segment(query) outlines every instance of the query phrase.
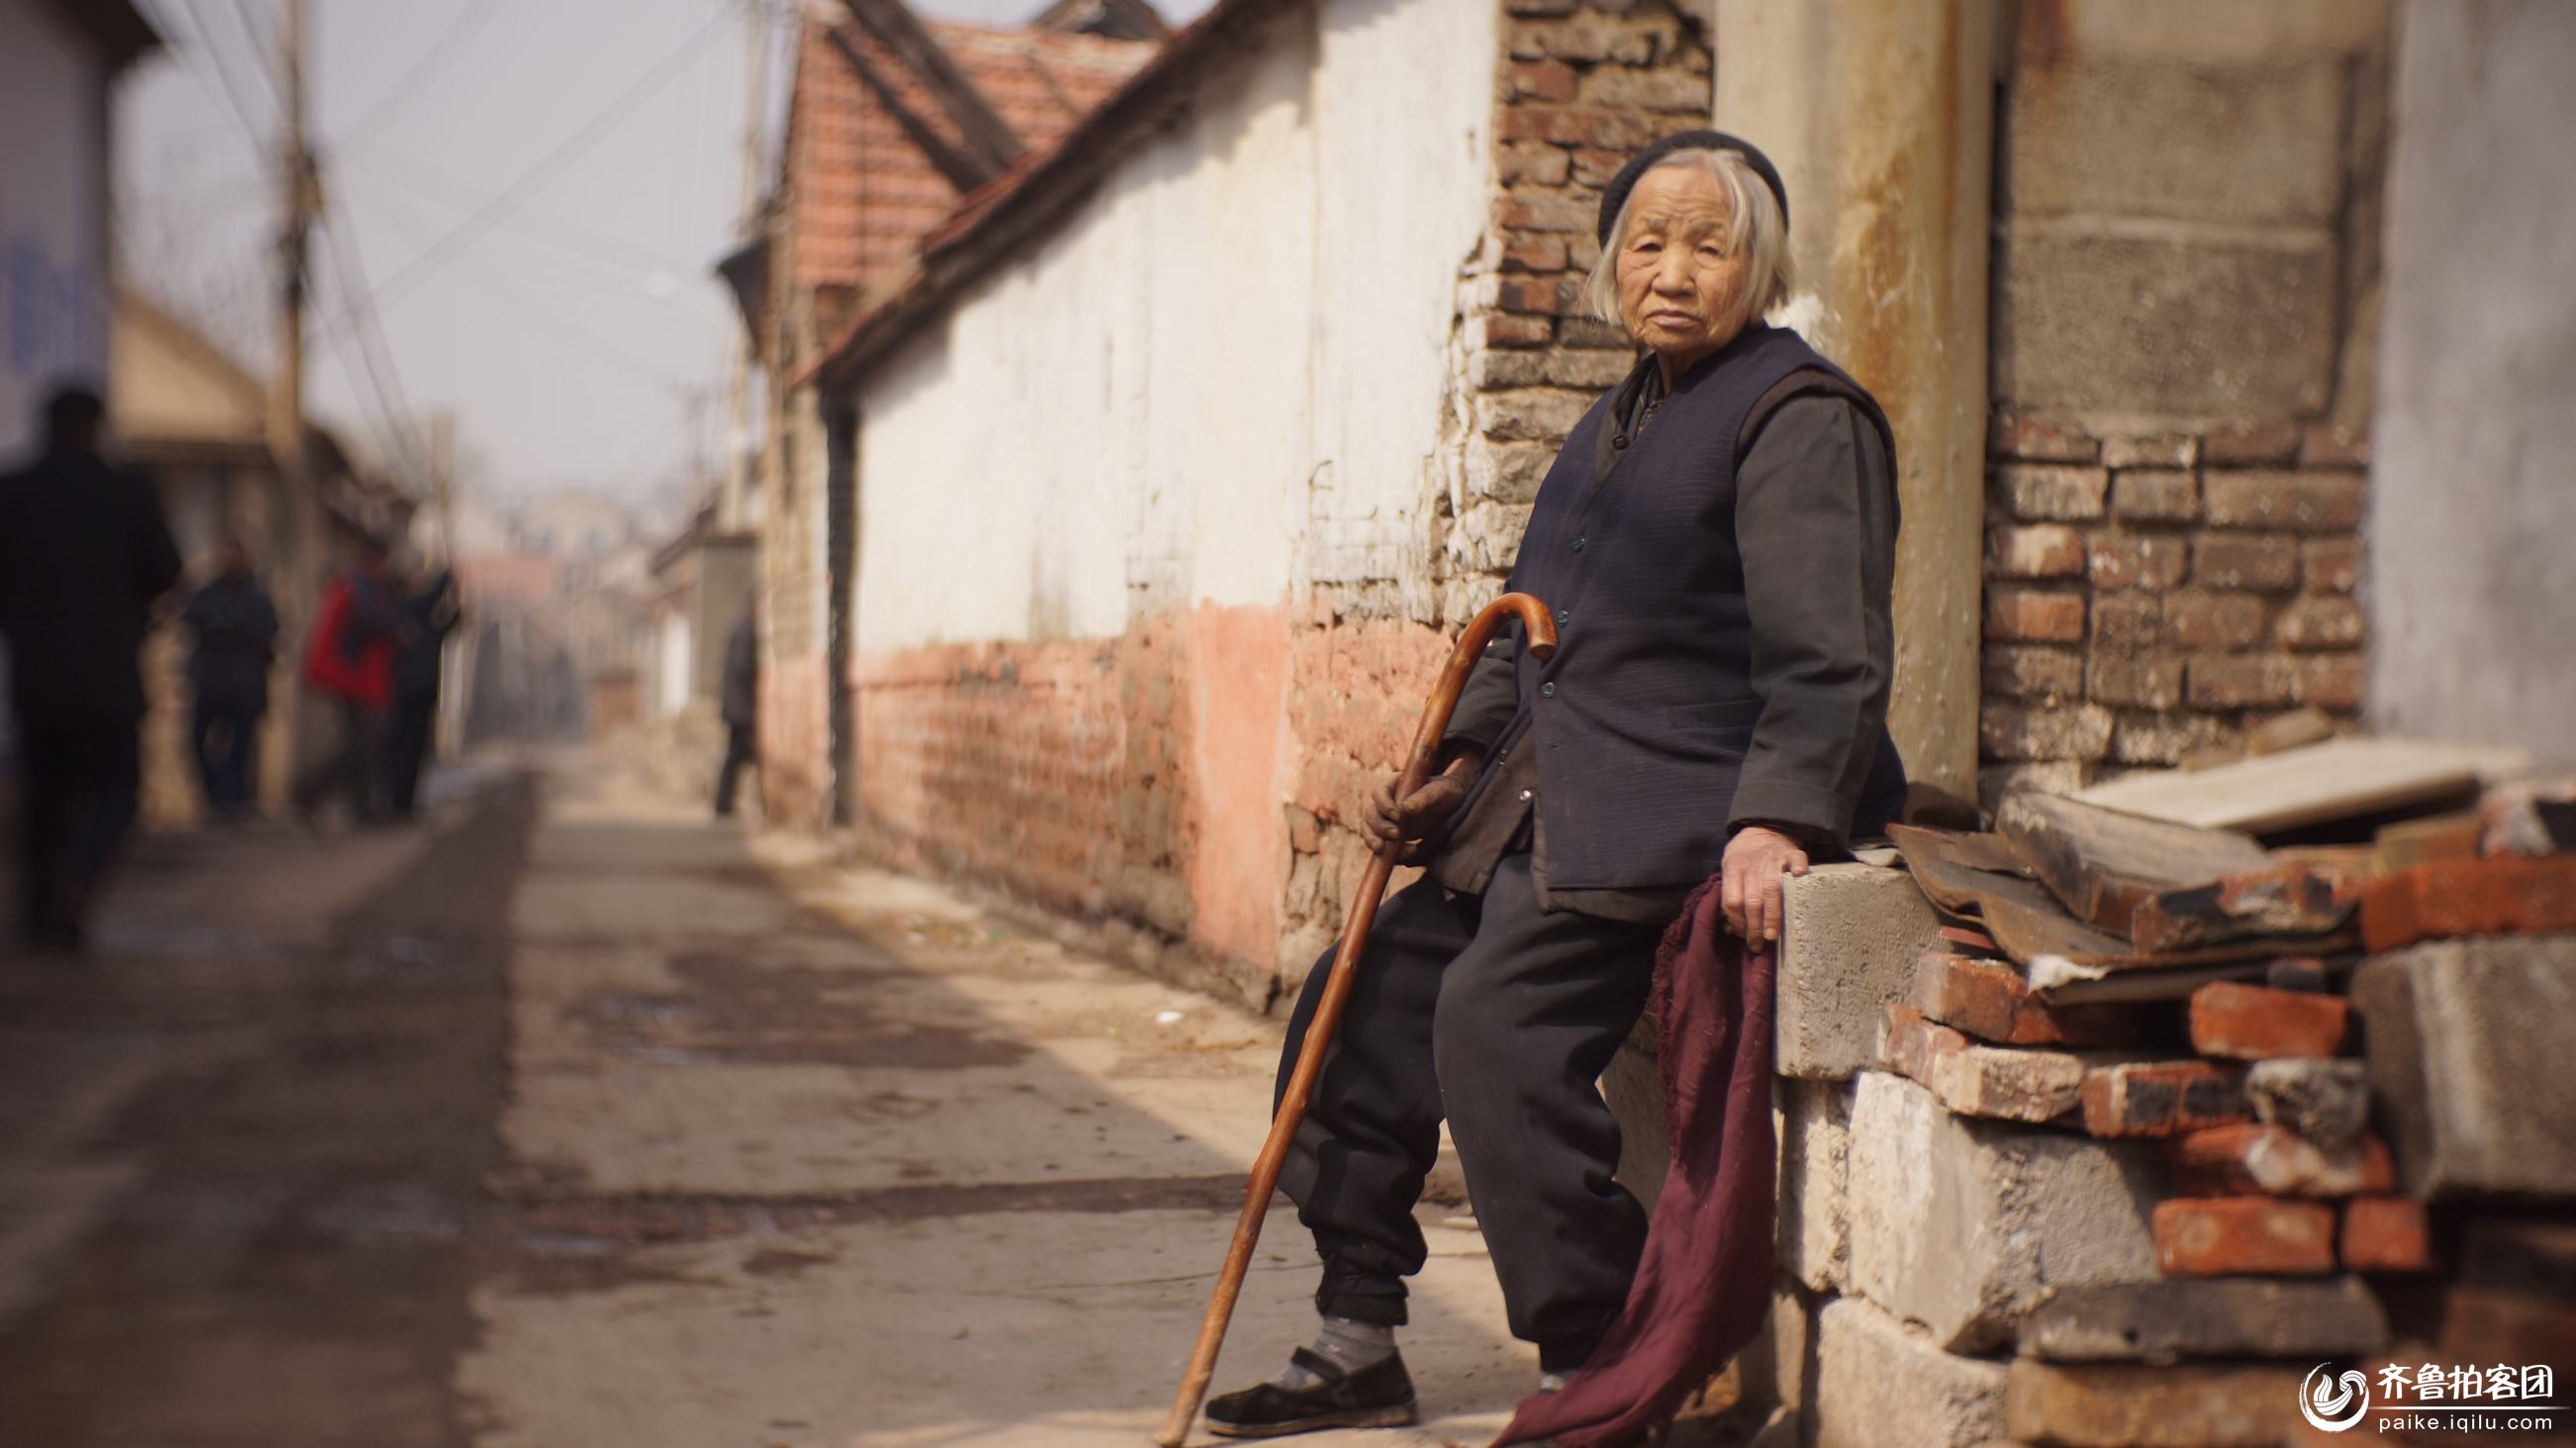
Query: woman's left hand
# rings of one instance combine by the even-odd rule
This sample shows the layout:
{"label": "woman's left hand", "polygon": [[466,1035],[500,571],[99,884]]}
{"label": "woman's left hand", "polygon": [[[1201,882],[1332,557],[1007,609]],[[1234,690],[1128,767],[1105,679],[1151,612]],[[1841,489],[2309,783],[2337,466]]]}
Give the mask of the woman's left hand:
{"label": "woman's left hand", "polygon": [[1804,875],[1810,866],[1807,854],[1795,839],[1781,831],[1758,825],[1741,828],[1728,843],[1722,862],[1722,906],[1729,928],[1748,942],[1777,942],[1783,921],[1783,879],[1789,875]]}

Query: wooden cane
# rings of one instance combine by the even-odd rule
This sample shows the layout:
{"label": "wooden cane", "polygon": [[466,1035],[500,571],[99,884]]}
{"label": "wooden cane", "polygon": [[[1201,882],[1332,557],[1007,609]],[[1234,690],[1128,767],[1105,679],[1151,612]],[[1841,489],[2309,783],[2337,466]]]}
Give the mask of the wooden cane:
{"label": "wooden cane", "polygon": [[[1365,942],[1394,867],[1393,851],[1373,851],[1351,906],[1339,948],[1266,1140],[1254,1164],[1232,1241],[1200,1329],[1192,1360],[1164,1427],[1152,1441],[1162,1448],[1182,1448],[1212,1380],[1217,1358],[1290,1144],[1301,1123],[1324,1058],[1352,988]],[[1427,704],[1394,795],[1399,802],[1410,798],[1428,777],[1451,716],[1469,676],[1492,636],[1510,616],[1518,615],[1524,626],[1525,647],[1537,659],[1549,658],[1556,646],[1555,624],[1546,606],[1530,594],[1511,592],[1488,604],[1462,633]]]}

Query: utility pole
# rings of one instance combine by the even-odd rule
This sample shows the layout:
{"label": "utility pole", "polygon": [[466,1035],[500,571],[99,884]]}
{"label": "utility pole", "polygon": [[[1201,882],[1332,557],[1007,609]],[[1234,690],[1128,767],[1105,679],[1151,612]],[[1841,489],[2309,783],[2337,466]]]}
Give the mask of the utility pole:
{"label": "utility pole", "polygon": [[[770,67],[768,51],[768,6],[756,3],[745,8],[744,118],[741,140],[741,173],[738,236],[746,244],[753,240],[760,222],[767,86]],[[753,524],[750,402],[753,349],[746,319],[744,331],[737,336],[729,401],[725,475],[716,515],[717,527],[728,532]]]}
{"label": "utility pole", "polygon": [[[303,337],[315,179],[305,132],[305,101],[301,52],[307,0],[276,0],[278,84],[282,112],[276,138],[280,213],[274,342],[276,349],[268,402],[268,442],[297,509],[299,535],[310,525],[313,537],[298,537],[299,550],[319,542],[318,505],[307,470],[303,400]],[[299,561],[309,563],[314,555],[305,552]]]}
{"label": "utility pole", "polygon": [[[435,730],[435,747],[441,757],[454,759],[463,753],[465,722],[471,706],[477,627],[469,615],[442,643],[442,679]],[[455,492],[455,415],[450,409],[439,408],[428,419],[428,446],[432,505],[436,512],[441,566],[454,574],[460,564]]]}
{"label": "utility pole", "polygon": [[[268,390],[267,442],[287,498],[291,543],[289,616],[311,625],[325,572],[323,509],[307,454],[303,398],[304,318],[307,296],[309,240],[318,185],[306,137],[303,62],[307,0],[276,0],[277,85],[282,110],[275,140],[279,210],[274,367]],[[303,709],[282,711],[286,738],[281,748],[287,760],[297,759]]]}
{"label": "utility pole", "polygon": [[442,562],[453,567],[458,550],[455,492],[455,417],[452,409],[440,408],[429,417],[428,435],[431,499],[436,514]]}

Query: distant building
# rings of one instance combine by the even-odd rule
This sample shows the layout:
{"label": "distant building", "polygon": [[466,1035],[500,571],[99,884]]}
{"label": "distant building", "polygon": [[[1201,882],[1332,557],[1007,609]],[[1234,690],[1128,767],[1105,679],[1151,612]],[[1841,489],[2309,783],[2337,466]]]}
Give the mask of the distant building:
{"label": "distant building", "polygon": [[117,75],[160,41],[135,8],[121,0],[0,0],[0,460],[14,459],[37,440],[36,414],[49,390],[67,377],[102,383],[107,372],[110,318],[112,146],[110,95]]}
{"label": "distant building", "polygon": [[518,515],[518,531],[521,542],[528,548],[570,565],[596,564],[637,541],[638,533],[633,506],[612,498],[579,490],[548,495],[529,503]]}
{"label": "distant building", "polygon": [[712,709],[720,693],[725,644],[754,597],[758,540],[748,533],[723,531],[716,526],[716,509],[711,505],[680,535],[653,556],[648,592],[652,637],[645,656],[640,707],[645,717],[666,718],[695,706]]}
{"label": "distant building", "polygon": [[[1029,161],[1055,150],[1154,58],[1168,29],[1144,0],[1065,0],[1026,27],[1007,29],[929,22],[918,33],[964,77],[962,87],[916,69],[844,11],[807,10],[801,17],[785,135],[765,234],[722,267],[744,311],[756,359],[770,377],[755,484],[760,494],[762,592],[765,603],[761,782],[771,817],[816,821],[846,816],[855,796],[847,602],[855,547],[847,486],[831,487],[823,403],[811,371],[836,334],[901,291],[919,271],[926,243],[976,214],[979,202],[1004,192]],[[1016,159],[995,149],[1002,130],[1017,148]]]}
{"label": "distant building", "polygon": [[[297,687],[300,641],[330,572],[344,560],[359,537],[399,538],[408,528],[415,501],[367,470],[331,431],[310,427],[305,454],[322,509],[320,549],[308,557],[298,551],[298,505],[266,441],[267,391],[262,382],[205,338],[143,299],[120,289],[116,296],[109,377],[119,457],[153,476],[193,583],[203,579],[216,542],[227,534],[245,543],[285,623],[262,747],[261,789],[270,808],[281,808],[294,763],[328,733]],[[184,638],[166,629],[150,646],[151,713],[146,726],[145,818],[161,826],[193,821],[200,805],[185,753],[189,700],[179,672]]]}

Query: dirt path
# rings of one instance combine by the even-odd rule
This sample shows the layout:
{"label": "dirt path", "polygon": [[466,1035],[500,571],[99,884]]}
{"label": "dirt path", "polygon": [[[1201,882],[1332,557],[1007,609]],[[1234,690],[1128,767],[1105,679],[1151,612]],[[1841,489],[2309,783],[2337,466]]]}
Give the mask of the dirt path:
{"label": "dirt path", "polygon": [[[1004,924],[915,879],[822,866],[810,846],[772,839],[753,849],[687,815],[594,796],[567,798],[541,827],[515,911],[513,1098],[503,1123],[521,1209],[560,1232],[564,1259],[590,1271],[489,1281],[474,1300],[486,1333],[459,1380],[488,1409],[495,1448],[613,1441],[625,1445],[1136,1445],[1158,1423],[1187,1351],[1259,1137],[1278,1040],[1274,1023],[1153,982]],[[1480,1238],[1425,1208],[1435,1249],[1406,1346],[1434,1422],[1419,1434],[1326,1435],[1313,1443],[1482,1444],[1536,1369],[1507,1337]],[[1246,1296],[1225,1381],[1271,1368],[1311,1323],[1312,1269],[1292,1212],[1277,1212]]]}
{"label": "dirt path", "polygon": [[[13,1040],[128,1044],[126,1056],[57,1065],[92,1107],[0,1139],[9,1194],[42,1175],[87,1203],[76,1247],[12,1279],[6,1205],[0,1226],[0,1442],[48,1445],[486,1445],[490,1448],[1136,1444],[1161,1421],[1262,1128],[1277,1027],[1014,929],[917,880],[827,866],[810,843],[746,839],[573,770],[546,788],[499,789],[439,839],[377,866],[382,880],[337,926],[259,938],[219,908],[244,892],[192,883],[95,989],[43,981],[11,994]],[[1434,1253],[1405,1343],[1430,1420],[1421,1431],[1307,1438],[1410,1448],[1484,1443],[1535,1372],[1528,1350],[1508,1339],[1479,1237],[1424,1209]],[[1221,1385],[1270,1369],[1310,1325],[1311,1264],[1292,1213],[1276,1212],[1247,1290]]]}
{"label": "dirt path", "polygon": [[[451,1389],[452,1364],[478,1333],[467,1303],[489,1231],[481,1180],[495,1157],[502,1090],[507,904],[534,812],[533,790],[517,782],[495,789],[434,841],[386,835],[334,841],[266,841],[177,863],[156,892],[147,848],[138,899],[112,902],[105,958],[71,976],[13,977],[12,1034],[51,1044],[124,1041],[127,1058],[106,1068],[94,1055],[63,1074],[77,1097],[121,1096],[66,1170],[108,1173],[122,1189],[105,1198],[74,1250],[20,1290],[37,1299],[0,1336],[0,1442],[34,1445],[467,1445],[473,1429]],[[355,860],[385,877],[349,911],[329,910]],[[29,1180],[27,1138],[8,1154],[12,1186]]]}

